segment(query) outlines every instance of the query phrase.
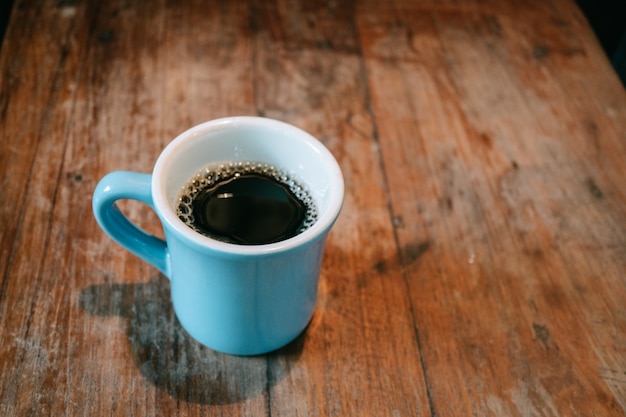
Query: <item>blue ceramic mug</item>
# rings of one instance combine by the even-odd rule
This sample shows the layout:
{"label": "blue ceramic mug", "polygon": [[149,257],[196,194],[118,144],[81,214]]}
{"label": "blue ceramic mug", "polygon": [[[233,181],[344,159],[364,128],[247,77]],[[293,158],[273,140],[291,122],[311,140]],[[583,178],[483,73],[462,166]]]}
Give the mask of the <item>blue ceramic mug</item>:
{"label": "blue ceramic mug", "polygon": [[[294,339],[304,330],[311,318],[316,304],[319,274],[326,238],[341,209],[344,193],[344,184],[340,167],[330,152],[311,135],[291,125],[265,118],[249,117],[232,117],[207,122],[192,128],[175,138],[161,153],[151,174],[120,171],[110,173],[101,180],[93,194],[93,210],[100,227],[120,245],[154,266],[170,279],[172,302],[179,321],[189,334],[201,343],[215,350],[236,355],[260,354],[280,348]],[[224,161],[259,161],[280,167],[307,187],[317,207],[318,213],[316,222],[298,235],[276,243],[256,245],[238,245],[213,239],[196,232],[177,217],[176,208],[182,186],[203,166]],[[165,240],[149,235],[130,222],[118,208],[116,200],[133,199],[145,203],[156,212],[164,228]]]}

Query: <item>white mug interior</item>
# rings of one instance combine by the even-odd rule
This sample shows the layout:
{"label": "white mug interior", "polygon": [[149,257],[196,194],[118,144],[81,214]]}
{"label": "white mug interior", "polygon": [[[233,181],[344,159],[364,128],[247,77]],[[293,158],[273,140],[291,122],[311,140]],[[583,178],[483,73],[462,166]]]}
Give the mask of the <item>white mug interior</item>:
{"label": "white mug interior", "polygon": [[[328,149],[308,133],[294,126],[271,119],[256,117],[231,117],[207,122],[191,128],[174,139],[162,152],[155,165],[152,182],[152,195],[155,207],[161,218],[177,231],[198,244],[230,252],[249,253],[282,250],[298,245],[328,230],[337,217],[343,201],[344,185],[340,167]],[[315,202],[319,218],[311,227],[300,234],[284,241],[265,245],[238,245],[221,242],[199,234],[183,223],[175,214],[182,188],[198,171],[211,164],[232,161],[250,161],[267,163],[285,171],[299,183],[306,187]]]}

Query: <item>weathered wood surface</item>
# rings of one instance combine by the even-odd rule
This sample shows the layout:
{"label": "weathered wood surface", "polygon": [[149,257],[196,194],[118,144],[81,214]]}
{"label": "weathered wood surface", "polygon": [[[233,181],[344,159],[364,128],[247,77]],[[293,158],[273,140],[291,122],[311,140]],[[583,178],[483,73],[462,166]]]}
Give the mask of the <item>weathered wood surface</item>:
{"label": "weathered wood surface", "polygon": [[[0,416],[167,416],[348,416],[618,416],[626,412],[626,95],[574,1],[370,1],[317,3],[304,1],[162,2],[16,0],[0,55]],[[175,319],[168,297],[169,283],[158,272],[115,245],[99,230],[91,214],[90,195],[101,175],[118,168],[149,172],[161,149],[178,133],[203,120],[238,114],[264,115],[296,124],[320,138],[338,158],[346,176],[347,192],[344,209],[330,237],[323,268],[317,313],[307,331],[290,346],[269,355],[242,359],[215,353],[190,340]],[[138,203],[125,205],[129,216],[155,234],[161,233],[156,217]]]}

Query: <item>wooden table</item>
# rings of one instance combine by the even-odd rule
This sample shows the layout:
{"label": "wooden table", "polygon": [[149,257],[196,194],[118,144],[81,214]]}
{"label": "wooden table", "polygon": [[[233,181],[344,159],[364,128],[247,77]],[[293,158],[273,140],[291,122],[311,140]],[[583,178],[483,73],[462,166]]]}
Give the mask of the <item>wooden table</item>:
{"label": "wooden table", "polygon": [[[0,54],[0,416],[619,416],[626,412],[626,94],[583,16],[572,0],[490,1],[215,1],[148,2],[144,1],[16,0]],[[149,172],[162,148],[179,133],[204,120],[240,114],[266,116],[293,123],[320,138],[340,161],[347,185],[345,206],[326,247],[317,312],[307,331],[285,349],[260,357],[234,357],[216,353],[191,340],[176,320],[169,299],[169,283],[157,271],[117,246],[99,229],[91,213],[91,195],[98,180],[109,171],[121,169]],[[155,215],[139,203],[123,206],[129,217],[153,233],[162,233]]]}

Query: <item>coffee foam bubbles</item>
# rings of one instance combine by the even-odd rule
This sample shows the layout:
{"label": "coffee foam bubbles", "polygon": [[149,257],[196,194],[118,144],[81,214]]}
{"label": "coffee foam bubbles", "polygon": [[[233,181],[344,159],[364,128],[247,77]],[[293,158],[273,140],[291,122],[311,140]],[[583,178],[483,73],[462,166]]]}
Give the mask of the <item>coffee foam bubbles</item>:
{"label": "coffee foam bubbles", "polygon": [[303,222],[297,232],[299,234],[311,227],[316,221],[318,217],[317,207],[311,195],[305,187],[285,171],[273,165],[261,162],[249,161],[231,161],[211,164],[201,169],[182,187],[177,202],[177,217],[196,232],[218,240],[225,240],[217,236],[209,235],[201,231],[194,225],[195,221],[192,206],[194,199],[204,190],[215,186],[223,181],[229,180],[243,174],[259,174],[275,180],[277,182],[287,186],[296,198],[303,203],[306,208],[306,212]]}

